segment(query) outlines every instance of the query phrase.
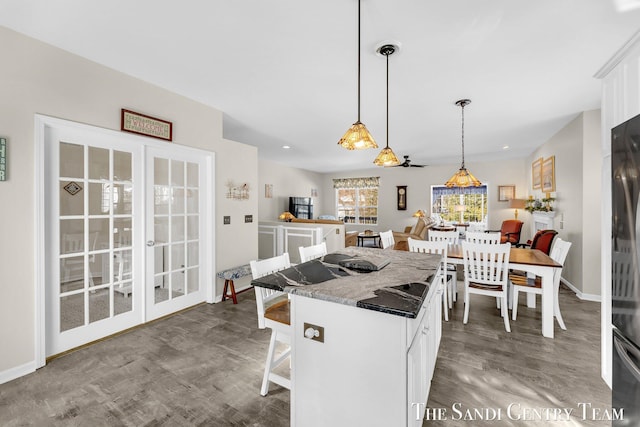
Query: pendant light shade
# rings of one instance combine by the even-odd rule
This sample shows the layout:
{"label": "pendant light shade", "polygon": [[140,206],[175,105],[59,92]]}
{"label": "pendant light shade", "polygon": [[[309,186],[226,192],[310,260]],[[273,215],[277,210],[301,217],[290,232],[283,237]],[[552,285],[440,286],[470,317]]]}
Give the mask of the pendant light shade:
{"label": "pendant light shade", "polygon": [[388,167],[389,166],[395,166],[400,164],[400,162],[395,154],[389,146],[389,56],[396,51],[396,47],[392,45],[385,45],[379,48],[379,53],[386,57],[386,146],[377,156],[373,163],[378,166]]}
{"label": "pendant light shade", "polygon": [[339,145],[348,150],[355,150],[373,148],[378,148],[378,146],[364,124],[360,120],[360,55],[361,44],[360,41],[360,0],[358,0],[358,64],[357,68],[358,72],[357,84],[358,100],[358,105],[357,120],[338,142]]}
{"label": "pendant light shade", "polygon": [[462,158],[461,168],[445,183],[445,187],[466,187],[473,186],[477,187],[482,185],[480,181],[467,170],[465,166],[464,153],[464,107],[472,102],[468,99],[464,99],[456,102],[456,105],[460,106],[462,110]]}

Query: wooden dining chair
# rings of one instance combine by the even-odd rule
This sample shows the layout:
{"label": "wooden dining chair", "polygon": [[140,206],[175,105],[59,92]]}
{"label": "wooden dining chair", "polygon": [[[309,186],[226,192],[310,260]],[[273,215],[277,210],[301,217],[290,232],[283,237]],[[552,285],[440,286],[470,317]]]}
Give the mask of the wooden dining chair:
{"label": "wooden dining chair", "polygon": [[445,321],[449,321],[449,309],[453,307],[449,301],[452,296],[453,288],[453,274],[447,273],[447,260],[448,244],[443,241],[427,241],[408,238],[408,247],[410,252],[437,254],[441,255],[442,259],[437,273],[433,283],[438,282],[443,290],[443,309]]}
{"label": "wooden dining chair", "polygon": [[[444,241],[450,244],[459,244],[459,234],[456,230],[450,231],[442,231],[434,230],[430,229],[427,236],[429,241]],[[453,275],[454,277],[452,285],[452,293],[449,298],[449,303],[452,307],[453,302],[457,302],[457,269],[456,265],[452,264],[447,264],[447,271]]]}
{"label": "wooden dining chair", "polygon": [[[509,277],[512,289],[512,320],[516,320],[517,316],[519,292],[525,292],[535,294],[542,294],[542,282],[540,277],[529,278],[525,275],[511,273]],[[554,295],[554,316],[561,328],[566,331],[566,327],[561,314],[559,306],[559,287],[562,270],[562,268],[555,268],[553,277]],[[559,264],[563,265],[572,243],[565,241],[556,236],[551,252],[550,257]]]}
{"label": "wooden dining chair", "polygon": [[465,240],[472,243],[492,244],[496,244],[500,243],[500,232],[492,232],[488,233],[484,232],[471,232],[466,232]]}
{"label": "wooden dining chair", "polygon": [[464,302],[465,306],[463,322],[465,325],[468,321],[471,294],[483,295],[500,298],[500,308],[506,331],[511,333],[508,314],[508,303],[507,296],[509,280],[508,275],[511,243],[499,244],[482,244],[463,241],[462,246],[465,276],[464,283]]}
{"label": "wooden dining chair", "polygon": [[449,244],[458,244],[459,240],[459,234],[456,230],[450,231],[446,231],[428,230],[428,240],[433,241],[445,241]]}
{"label": "wooden dining chair", "polygon": [[[291,348],[290,302],[286,293],[258,286],[254,286],[256,297],[258,320],[258,325],[260,329],[270,328],[272,330],[261,390],[261,396],[267,396],[270,381],[290,390],[292,381],[272,371],[290,356]],[[285,253],[279,256],[258,261],[250,261],[253,280],[290,267],[289,253]],[[277,342],[281,342],[287,345],[287,349],[276,358],[275,353]]]}
{"label": "wooden dining chair", "polygon": [[322,257],[327,254],[326,242],[323,241],[319,244],[309,246],[305,247],[301,246],[299,248],[300,261],[301,263],[305,262]]}

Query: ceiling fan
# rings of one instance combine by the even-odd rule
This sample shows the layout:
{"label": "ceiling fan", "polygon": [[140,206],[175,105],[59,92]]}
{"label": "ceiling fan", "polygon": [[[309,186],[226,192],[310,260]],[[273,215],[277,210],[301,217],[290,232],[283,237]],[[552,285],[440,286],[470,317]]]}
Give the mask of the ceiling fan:
{"label": "ceiling fan", "polygon": [[426,166],[428,165],[412,164],[411,165],[411,160],[409,159],[409,155],[404,155],[404,162],[403,162],[398,165],[394,166],[395,167],[419,167],[421,168]]}

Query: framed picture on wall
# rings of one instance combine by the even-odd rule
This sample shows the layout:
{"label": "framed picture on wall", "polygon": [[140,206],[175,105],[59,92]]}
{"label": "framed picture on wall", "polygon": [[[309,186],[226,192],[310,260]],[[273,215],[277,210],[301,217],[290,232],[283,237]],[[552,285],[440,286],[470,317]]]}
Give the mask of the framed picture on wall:
{"label": "framed picture on wall", "polygon": [[498,201],[508,201],[515,198],[515,185],[500,185],[502,186],[498,186]]}
{"label": "framed picture on wall", "polygon": [[541,190],[544,192],[555,192],[555,156],[551,156],[542,162],[541,181]]}
{"label": "framed picture on wall", "polygon": [[397,210],[406,210],[407,208],[406,200],[407,192],[407,186],[397,186]]}
{"label": "framed picture on wall", "polygon": [[543,159],[542,157],[537,159],[532,163],[532,188],[535,189],[541,189],[542,184],[541,186],[542,180],[541,181],[542,171],[542,165]]}

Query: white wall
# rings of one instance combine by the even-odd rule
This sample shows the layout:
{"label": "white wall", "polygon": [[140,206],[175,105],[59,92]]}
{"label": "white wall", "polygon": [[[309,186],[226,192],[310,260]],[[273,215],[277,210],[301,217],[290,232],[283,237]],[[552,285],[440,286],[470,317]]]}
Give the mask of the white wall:
{"label": "white wall", "polygon": [[16,372],[33,361],[35,348],[34,317],[34,114],[39,113],[116,130],[120,130],[120,108],[127,108],[171,121],[174,126],[174,143],[195,147],[216,152],[216,262],[219,267],[247,262],[257,256],[257,222],[225,228],[220,226],[223,214],[258,214],[256,192],[252,191],[250,200],[236,205],[224,199],[226,178],[248,181],[253,189],[257,189],[257,149],[222,140],[222,113],[214,109],[4,28],[0,27],[0,51],[3,55],[0,71],[0,136],[8,138],[8,181],[0,183],[0,198],[2,205],[0,227],[0,296],[0,378],[8,372]]}
{"label": "white wall", "polygon": [[[277,220],[279,215],[284,211],[288,210],[289,196],[306,197],[311,197],[311,188],[316,189],[319,196],[314,198],[314,218],[324,214],[334,214],[334,211],[326,211],[320,203],[327,195],[322,186],[323,182],[323,175],[315,172],[284,166],[274,162],[265,160],[259,160],[258,165],[259,181],[257,194],[258,198],[259,219],[265,221],[272,221]],[[273,184],[273,198],[265,198],[265,184]]]}
{"label": "white wall", "polygon": [[[561,238],[572,243],[561,275],[577,290],[580,297],[587,299],[597,299],[600,294],[600,244],[601,240],[600,209],[602,201],[600,179],[600,172],[602,165],[600,154],[600,110],[593,110],[580,114],[566,126],[536,150],[528,159],[529,171],[533,161],[540,157],[555,156],[556,198],[554,205],[557,212],[554,222]],[[543,194],[536,189],[533,196],[539,198]],[[531,177],[529,173],[527,185],[531,186]]]}

